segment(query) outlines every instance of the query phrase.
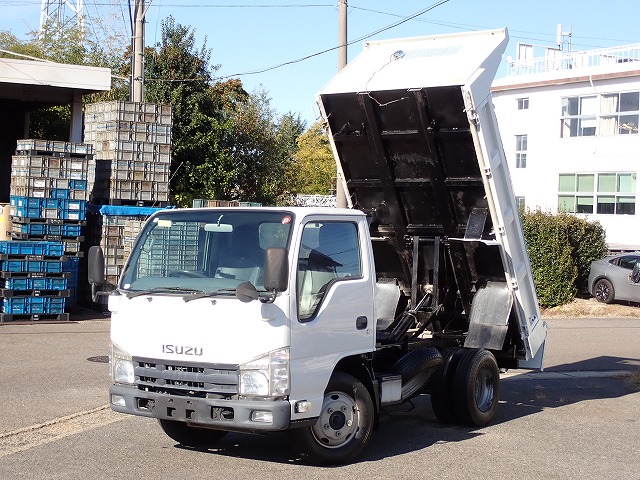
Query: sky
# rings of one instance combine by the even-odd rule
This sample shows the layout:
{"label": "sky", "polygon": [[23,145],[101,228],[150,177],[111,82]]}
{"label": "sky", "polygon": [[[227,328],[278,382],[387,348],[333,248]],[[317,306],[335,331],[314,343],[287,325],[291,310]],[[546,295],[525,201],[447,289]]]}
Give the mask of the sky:
{"label": "sky", "polygon": [[[172,15],[176,22],[194,29],[199,48],[205,42],[212,51],[212,64],[220,66],[213,76],[223,79],[240,78],[248,91],[265,90],[271,99],[271,105],[279,115],[291,112],[299,115],[309,125],[319,117],[314,97],[338,70],[338,0],[151,0],[145,0],[147,6],[145,43],[149,47],[160,40],[162,20]],[[374,40],[463,32],[507,27],[511,39],[505,55],[514,57],[518,43],[526,43],[541,47],[556,46],[558,24],[565,33],[571,32],[571,50],[578,51],[640,43],[640,1],[610,2],[591,0],[399,0],[348,0],[348,60],[353,59],[361,50],[365,38]],[[0,31],[9,31],[20,38],[27,38],[27,33],[38,28],[42,0],[0,0]],[[85,18],[91,24],[92,19],[109,17],[111,28],[129,32],[128,0],[83,0]],[[499,71],[498,77],[505,75],[506,61]],[[568,49],[568,35],[564,40],[563,48]],[[78,0],[66,0],[73,6]]]}

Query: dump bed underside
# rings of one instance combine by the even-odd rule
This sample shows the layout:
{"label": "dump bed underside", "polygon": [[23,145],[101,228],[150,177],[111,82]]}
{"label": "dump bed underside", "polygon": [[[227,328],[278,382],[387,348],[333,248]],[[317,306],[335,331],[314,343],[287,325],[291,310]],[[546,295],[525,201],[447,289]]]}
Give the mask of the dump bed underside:
{"label": "dump bed underside", "polygon": [[[396,90],[350,94],[321,95],[326,112],[331,112],[328,119],[338,155],[345,176],[352,206],[375,215],[372,233],[399,238],[405,235],[462,237],[465,233],[468,218],[474,209],[488,207],[484,188],[468,120],[465,111],[461,86],[447,86],[409,90]],[[489,218],[484,229],[488,230],[492,227]]]}

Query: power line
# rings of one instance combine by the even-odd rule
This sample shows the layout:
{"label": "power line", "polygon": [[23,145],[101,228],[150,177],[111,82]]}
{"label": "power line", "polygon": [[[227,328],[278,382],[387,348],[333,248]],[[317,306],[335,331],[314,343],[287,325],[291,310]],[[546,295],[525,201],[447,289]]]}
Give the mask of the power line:
{"label": "power line", "polygon": [[[416,21],[440,26],[444,26],[461,30],[486,29],[490,29],[495,27],[491,27],[479,25],[455,23],[421,19],[417,19]],[[634,43],[638,43],[634,41],[618,39],[572,35],[573,38],[581,38],[587,40],[597,40],[613,42]],[[363,11],[387,16],[398,17],[402,17],[401,15],[357,6],[350,6],[351,9]],[[555,44],[556,32],[550,34],[538,32],[534,32],[514,29],[509,29],[510,33],[520,32],[518,33],[546,36],[552,37],[552,41]],[[519,38],[524,40],[541,41],[551,41],[551,40],[544,40],[533,38],[517,36],[511,35],[511,38]],[[602,48],[598,46],[582,44],[581,46],[593,48]]]}
{"label": "power line", "polygon": [[[293,60],[285,62],[269,67],[257,70],[218,77],[214,78],[214,80],[223,80],[234,77],[253,75],[263,73],[289,65],[301,62],[320,55],[339,49],[341,46],[336,46]],[[359,43],[364,40],[374,36],[378,34],[396,27],[430,11],[450,1],[451,0],[442,0],[409,16],[399,21],[370,33],[348,42],[347,45],[351,45],[355,43]]]}

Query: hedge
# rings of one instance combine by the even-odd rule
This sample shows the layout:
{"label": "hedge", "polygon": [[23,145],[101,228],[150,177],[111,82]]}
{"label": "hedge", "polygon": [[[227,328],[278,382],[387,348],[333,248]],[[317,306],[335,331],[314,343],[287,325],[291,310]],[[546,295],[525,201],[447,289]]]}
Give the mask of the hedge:
{"label": "hedge", "polygon": [[605,256],[607,252],[604,228],[597,222],[590,222],[569,214],[553,214],[537,210],[521,212],[523,228],[540,305],[546,308],[565,304],[571,302],[577,294],[588,290],[587,281],[591,262]]}

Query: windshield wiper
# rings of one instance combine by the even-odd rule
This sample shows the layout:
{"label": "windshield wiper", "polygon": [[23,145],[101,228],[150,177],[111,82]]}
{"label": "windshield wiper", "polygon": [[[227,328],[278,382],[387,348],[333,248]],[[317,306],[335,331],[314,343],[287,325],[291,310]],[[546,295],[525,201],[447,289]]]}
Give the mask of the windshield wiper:
{"label": "windshield wiper", "polygon": [[127,292],[127,298],[132,298],[136,297],[150,294],[155,293],[194,293],[201,292],[200,290],[188,288],[180,287],[159,286],[146,290]]}
{"label": "windshield wiper", "polygon": [[222,289],[215,291],[206,292],[196,291],[198,293],[194,293],[187,295],[183,296],[183,300],[186,302],[202,298],[213,297],[217,296],[232,295],[235,293],[236,289],[226,288],[227,289]]}

